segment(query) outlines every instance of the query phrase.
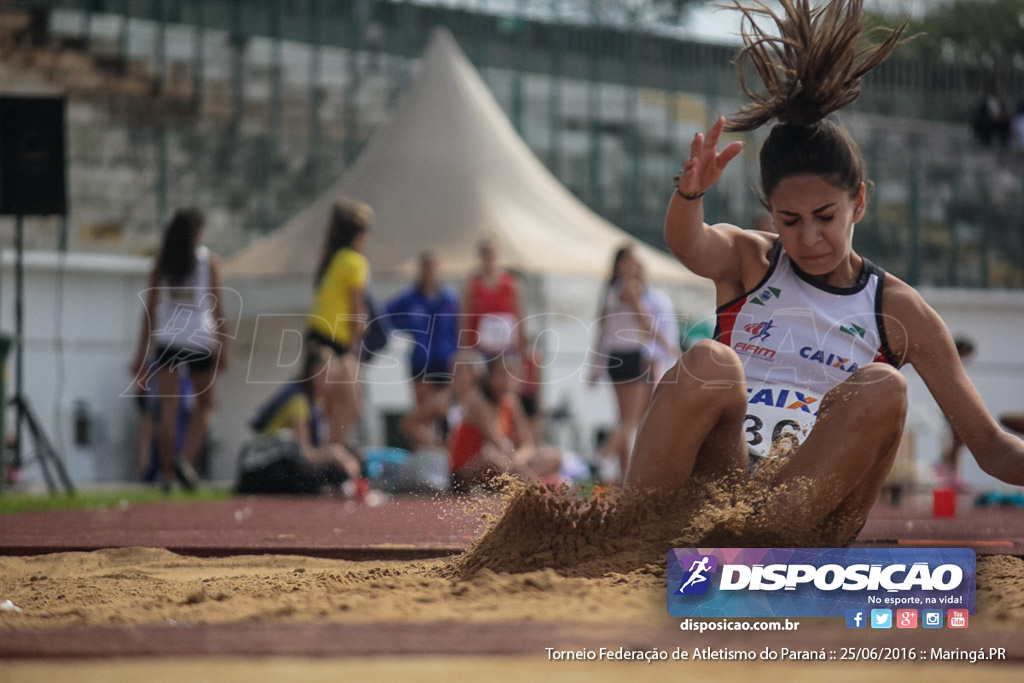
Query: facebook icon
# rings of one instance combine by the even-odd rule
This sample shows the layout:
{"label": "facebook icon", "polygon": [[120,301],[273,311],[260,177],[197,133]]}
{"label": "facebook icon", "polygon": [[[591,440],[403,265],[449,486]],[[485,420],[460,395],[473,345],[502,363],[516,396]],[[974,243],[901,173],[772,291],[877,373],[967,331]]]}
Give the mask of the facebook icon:
{"label": "facebook icon", "polygon": [[846,628],[866,628],[866,612],[862,609],[846,609]]}

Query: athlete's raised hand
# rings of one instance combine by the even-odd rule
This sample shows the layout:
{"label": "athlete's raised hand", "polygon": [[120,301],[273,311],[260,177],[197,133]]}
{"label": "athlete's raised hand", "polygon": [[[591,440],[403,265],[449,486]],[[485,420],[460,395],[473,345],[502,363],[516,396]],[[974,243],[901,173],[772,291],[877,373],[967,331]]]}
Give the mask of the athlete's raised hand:
{"label": "athlete's raised hand", "polygon": [[686,199],[695,199],[699,197],[718,181],[728,163],[742,151],[743,143],[739,141],[733,142],[719,152],[717,147],[725,122],[725,117],[720,117],[707,134],[697,133],[691,144],[691,157],[685,163],[682,171],[676,179],[677,191]]}

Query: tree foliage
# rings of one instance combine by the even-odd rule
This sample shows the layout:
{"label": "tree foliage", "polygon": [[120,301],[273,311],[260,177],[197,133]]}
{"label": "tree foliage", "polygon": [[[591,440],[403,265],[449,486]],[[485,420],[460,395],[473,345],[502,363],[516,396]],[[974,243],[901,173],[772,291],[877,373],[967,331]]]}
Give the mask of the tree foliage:
{"label": "tree foliage", "polygon": [[700,0],[584,0],[591,3],[593,8],[605,18],[613,22],[620,21],[627,23],[675,23],[681,19],[689,8],[700,3]]}
{"label": "tree foliage", "polygon": [[[917,36],[901,48],[901,55],[932,61],[992,68],[998,67],[1024,69],[1024,0],[948,0],[930,5],[925,15],[912,21],[908,33]],[[893,23],[893,16],[876,17],[871,21],[884,25]]]}

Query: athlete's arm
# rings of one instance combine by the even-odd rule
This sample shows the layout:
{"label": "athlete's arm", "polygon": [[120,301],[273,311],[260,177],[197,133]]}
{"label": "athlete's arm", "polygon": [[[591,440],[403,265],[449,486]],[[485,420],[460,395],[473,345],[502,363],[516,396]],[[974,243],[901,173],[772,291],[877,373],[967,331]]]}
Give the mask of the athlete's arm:
{"label": "athlete's arm", "polygon": [[957,353],[954,342],[940,317],[914,289],[897,279],[887,275],[883,303],[886,331],[892,350],[913,366],[952,425],[985,472],[1009,484],[1024,485],[1024,441],[1002,430],[987,410],[980,396],[968,377]]}
{"label": "athlete's arm", "polygon": [[[710,226],[704,222],[703,199],[685,199],[681,193],[691,195],[705,192],[718,182],[727,164],[742,151],[743,142],[733,142],[719,153],[717,146],[725,121],[724,117],[718,120],[706,136],[698,133],[691,144],[691,157],[686,163],[672,195],[665,221],[665,239],[672,253],[688,268],[696,274],[714,281],[718,290],[719,304],[743,294],[764,274],[765,256],[771,245],[771,239],[763,233],[742,230],[736,226],[723,223]],[[744,271],[758,271],[756,276]]]}

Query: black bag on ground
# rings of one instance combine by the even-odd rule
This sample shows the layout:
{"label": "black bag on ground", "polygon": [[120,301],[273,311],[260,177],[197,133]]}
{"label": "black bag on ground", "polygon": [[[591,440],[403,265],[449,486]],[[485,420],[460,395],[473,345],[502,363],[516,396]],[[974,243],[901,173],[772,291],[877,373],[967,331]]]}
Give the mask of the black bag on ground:
{"label": "black bag on ground", "polygon": [[318,495],[335,492],[346,479],[344,472],[339,467],[328,464],[312,464],[304,457],[296,440],[286,432],[281,432],[272,436],[259,436],[243,446],[239,459],[238,476],[235,492],[241,494]]}

